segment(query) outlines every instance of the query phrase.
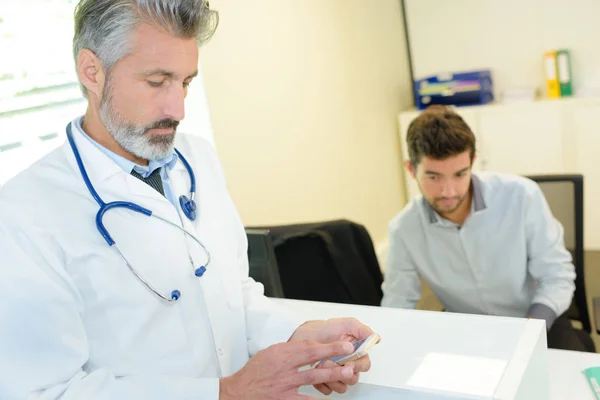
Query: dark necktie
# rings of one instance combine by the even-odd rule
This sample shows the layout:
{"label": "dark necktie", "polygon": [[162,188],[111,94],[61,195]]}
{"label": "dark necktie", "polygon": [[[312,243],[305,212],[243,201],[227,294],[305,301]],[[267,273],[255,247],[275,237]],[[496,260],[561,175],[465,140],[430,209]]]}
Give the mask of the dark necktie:
{"label": "dark necktie", "polygon": [[131,171],[131,175],[139,179],[147,184],[156,190],[162,195],[164,196],[164,192],[161,175],[160,174],[161,168],[157,168],[146,178],[143,177],[138,173],[134,170]]}

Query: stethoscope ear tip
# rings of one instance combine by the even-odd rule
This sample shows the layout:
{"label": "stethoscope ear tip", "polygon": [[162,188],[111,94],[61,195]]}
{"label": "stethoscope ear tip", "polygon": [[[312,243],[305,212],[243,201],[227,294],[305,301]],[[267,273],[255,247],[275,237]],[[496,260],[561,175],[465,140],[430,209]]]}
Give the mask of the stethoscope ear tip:
{"label": "stethoscope ear tip", "polygon": [[171,298],[173,301],[177,301],[180,298],[181,294],[179,290],[173,290],[171,294]]}
{"label": "stethoscope ear tip", "polygon": [[204,266],[202,266],[198,268],[194,271],[196,277],[201,277],[206,271],[206,267]]}

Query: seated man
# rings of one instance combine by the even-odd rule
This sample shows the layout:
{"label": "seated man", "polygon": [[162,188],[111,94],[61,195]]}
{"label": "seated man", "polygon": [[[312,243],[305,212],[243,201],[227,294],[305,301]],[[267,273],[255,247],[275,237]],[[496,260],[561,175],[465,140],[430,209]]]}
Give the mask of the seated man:
{"label": "seated man", "polygon": [[459,115],[443,107],[426,109],[408,128],[407,143],[410,160],[406,162],[406,167],[419,186],[422,196],[416,197],[390,224],[390,248],[385,276],[383,306],[413,309],[421,296],[420,276],[426,281],[448,311],[455,312],[545,319],[548,328],[548,347],[582,351],[595,351],[590,336],[573,328],[565,314],[573,298],[575,273],[570,254],[564,247],[562,226],[553,216],[539,186],[535,182],[519,176],[490,173],[472,173],[471,169],[475,156],[475,138],[470,128]]}

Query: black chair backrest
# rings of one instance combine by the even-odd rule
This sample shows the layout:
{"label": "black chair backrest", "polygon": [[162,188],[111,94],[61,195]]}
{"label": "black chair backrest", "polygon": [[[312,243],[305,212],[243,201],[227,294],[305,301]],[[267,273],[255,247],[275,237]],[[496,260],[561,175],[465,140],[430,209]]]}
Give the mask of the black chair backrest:
{"label": "black chair backrest", "polygon": [[573,301],[567,315],[572,319],[580,321],[584,331],[591,333],[591,327],[585,287],[584,268],[584,180],[582,175],[576,174],[572,175],[541,175],[529,176],[529,178],[538,183],[546,199],[555,218],[564,226],[565,245],[572,255],[576,273],[575,287],[576,287]]}
{"label": "black chair backrest", "polygon": [[269,297],[284,298],[284,293],[276,258],[274,251],[273,240],[268,229],[257,229],[247,228],[246,233],[248,241],[249,275],[255,280],[263,284],[265,295]]}
{"label": "black chair backrest", "polygon": [[381,286],[383,279],[375,253],[373,244],[364,226],[345,220],[318,223],[268,227],[274,239],[276,257],[286,298],[330,302],[379,306],[382,296]]}

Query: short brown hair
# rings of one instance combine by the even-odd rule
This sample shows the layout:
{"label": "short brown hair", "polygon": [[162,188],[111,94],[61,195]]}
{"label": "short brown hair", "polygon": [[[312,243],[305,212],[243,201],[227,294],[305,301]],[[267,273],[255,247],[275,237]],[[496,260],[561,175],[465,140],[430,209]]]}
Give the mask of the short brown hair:
{"label": "short brown hair", "polygon": [[424,156],[438,160],[442,160],[452,156],[457,155],[466,151],[470,151],[471,161],[474,159],[476,139],[471,129],[460,116],[447,107],[441,106],[432,106],[427,109],[409,125],[407,136],[407,144],[410,161],[415,168],[421,161]]}

